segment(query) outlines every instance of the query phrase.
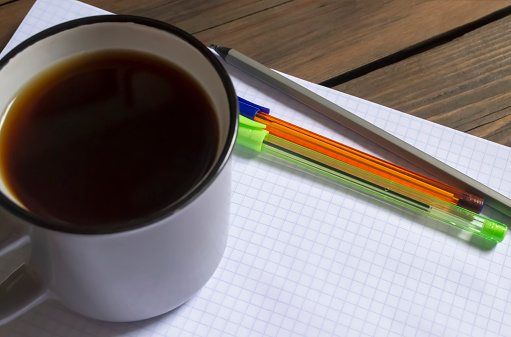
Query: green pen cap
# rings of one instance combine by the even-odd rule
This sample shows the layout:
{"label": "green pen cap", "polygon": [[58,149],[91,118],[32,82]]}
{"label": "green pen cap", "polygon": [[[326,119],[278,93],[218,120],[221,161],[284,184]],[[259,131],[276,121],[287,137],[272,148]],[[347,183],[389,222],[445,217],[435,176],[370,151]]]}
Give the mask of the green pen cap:
{"label": "green pen cap", "polygon": [[236,143],[250,148],[259,152],[261,152],[264,139],[268,136],[269,132],[265,130],[266,125],[256,122],[245,117],[240,115],[239,118],[239,126],[237,138]]}
{"label": "green pen cap", "polygon": [[487,234],[492,236],[493,238],[499,242],[501,242],[504,238],[507,232],[507,227],[497,222],[490,219],[487,219],[483,224],[482,228],[483,232],[487,233]]}

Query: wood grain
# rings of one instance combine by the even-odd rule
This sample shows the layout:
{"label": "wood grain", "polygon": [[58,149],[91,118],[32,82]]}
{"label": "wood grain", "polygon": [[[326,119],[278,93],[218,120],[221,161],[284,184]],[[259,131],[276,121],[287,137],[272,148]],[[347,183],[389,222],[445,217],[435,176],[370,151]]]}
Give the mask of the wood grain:
{"label": "wood grain", "polygon": [[28,12],[34,1],[30,0],[31,1],[22,1],[8,2],[0,7],[0,49],[3,49],[16,30],[19,25]]}
{"label": "wood grain", "polygon": [[228,23],[280,5],[289,0],[218,0],[214,1],[196,0],[147,0],[143,1],[131,0],[114,1],[108,0],[85,0],[84,2],[105,10],[118,14],[125,14],[145,16],[170,23],[192,34]]}
{"label": "wood grain", "polygon": [[[219,0],[215,1],[195,0],[188,1],[148,0],[144,1],[134,0],[85,0],[85,2],[115,13],[147,16],[173,24],[193,34],[207,45],[213,43],[226,45],[235,48],[270,67],[317,83],[351,70],[475,20],[510,5],[509,1],[491,1],[397,0],[388,1],[324,0],[319,1],[305,0]],[[33,3],[33,0],[19,0],[0,6],[0,47],[4,45]]]}
{"label": "wood grain", "polygon": [[511,17],[506,17],[443,45],[367,75],[335,87],[339,90],[425,119],[511,147],[511,44]]}
{"label": "wood grain", "polygon": [[[99,8],[118,14],[125,14],[145,16],[170,23],[191,33],[203,31],[226,23],[279,5],[288,0],[223,0],[211,1],[197,0],[181,1],[155,0],[135,1],[125,0],[121,1],[103,0],[85,0],[84,2]],[[0,49],[6,44],[33,4],[36,0],[19,0],[0,6]]]}
{"label": "wood grain", "polygon": [[34,2],[33,0],[29,1],[21,1],[9,2],[1,6],[0,7],[0,49],[3,49],[11,37],[14,33]]}
{"label": "wood grain", "polygon": [[232,47],[270,67],[316,83],[326,80],[443,33],[510,5],[508,1],[441,1],[421,0],[365,1],[313,1],[297,0],[288,2],[268,10],[195,34],[205,44],[213,43]]}

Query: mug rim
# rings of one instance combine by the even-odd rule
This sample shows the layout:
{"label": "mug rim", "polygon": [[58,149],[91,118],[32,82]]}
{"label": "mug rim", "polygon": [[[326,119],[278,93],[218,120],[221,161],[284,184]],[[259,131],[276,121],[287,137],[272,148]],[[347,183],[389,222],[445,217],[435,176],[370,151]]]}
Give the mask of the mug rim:
{"label": "mug rim", "polygon": [[150,226],[168,217],[184,208],[204,192],[220,174],[226,165],[232,154],[237,134],[238,116],[238,103],[235,90],[229,75],[224,67],[214,54],[199,40],[183,30],[165,22],[145,17],[130,15],[108,15],[102,15],[85,17],[64,22],[48,28],[28,38],[13,48],[0,59],[0,71],[14,57],[32,45],[46,38],[68,30],[87,25],[102,23],[132,23],[154,28],[173,35],[185,41],[202,54],[213,67],[224,87],[229,105],[229,117],[230,123],[228,127],[226,141],[220,152],[219,157],[201,182],[197,185],[183,198],[157,211],[136,219],[108,224],[109,226],[83,225],[57,220],[44,218],[18,205],[7,197],[4,193],[0,190],[0,207],[5,207],[8,211],[33,225],[56,231],[77,234],[108,234],[125,232]]}

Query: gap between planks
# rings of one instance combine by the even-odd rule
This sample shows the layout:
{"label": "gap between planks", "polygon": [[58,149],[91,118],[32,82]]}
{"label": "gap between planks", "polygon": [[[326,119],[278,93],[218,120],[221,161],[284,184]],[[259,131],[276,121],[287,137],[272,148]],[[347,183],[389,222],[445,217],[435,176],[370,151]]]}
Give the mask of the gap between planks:
{"label": "gap between planks", "polygon": [[318,84],[328,87],[334,87],[365,75],[376,70],[383,68],[424,52],[447,43],[468,33],[507,16],[511,15],[511,6],[508,6],[471,22],[416,44],[403,49],[374,61],[321,82]]}

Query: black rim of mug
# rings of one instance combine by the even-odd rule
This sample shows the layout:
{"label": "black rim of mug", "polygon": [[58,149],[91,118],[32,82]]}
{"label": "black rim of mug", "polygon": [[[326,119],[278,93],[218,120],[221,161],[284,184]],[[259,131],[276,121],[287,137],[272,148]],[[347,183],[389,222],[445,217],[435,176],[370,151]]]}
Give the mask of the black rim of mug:
{"label": "black rim of mug", "polygon": [[151,225],[182,209],[203,193],[222,171],[230,157],[235,144],[238,122],[238,102],[234,87],[228,73],[218,59],[205,45],[185,31],[164,22],[139,16],[125,15],[101,15],[82,18],[62,23],[42,31],[24,41],[15,47],[0,60],[0,71],[14,57],[30,46],[48,37],[70,29],[86,25],[101,23],[133,23],[143,25],[170,33],[182,39],[191,45],[202,54],[212,65],[219,76],[226,92],[229,105],[230,123],[228,130],[227,140],[221,151],[219,158],[204,180],[183,198],[163,209],[145,217],[115,224],[110,224],[106,227],[81,225],[60,221],[46,219],[24,209],[12,201],[0,191],[0,207],[4,207],[10,212],[34,225],[62,232],[81,234],[106,234],[124,232]]}

